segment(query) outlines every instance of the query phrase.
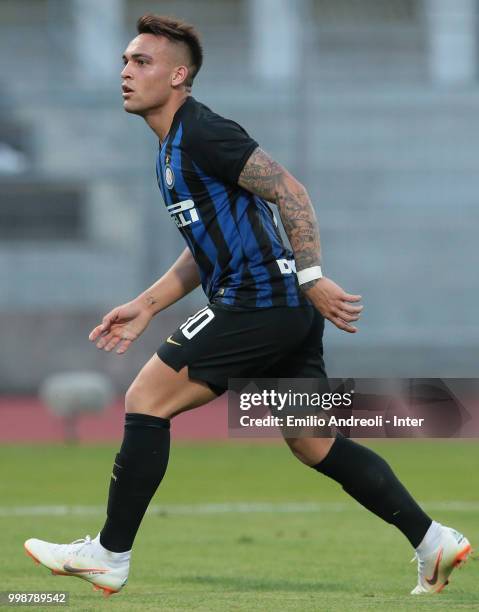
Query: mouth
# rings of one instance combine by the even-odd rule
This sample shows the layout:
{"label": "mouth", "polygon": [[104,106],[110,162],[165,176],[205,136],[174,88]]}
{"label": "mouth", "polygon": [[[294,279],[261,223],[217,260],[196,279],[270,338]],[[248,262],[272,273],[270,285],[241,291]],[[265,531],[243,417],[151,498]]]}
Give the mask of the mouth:
{"label": "mouth", "polygon": [[133,92],[133,90],[127,86],[126,85],[122,85],[122,94],[124,98],[125,98],[132,94]]}

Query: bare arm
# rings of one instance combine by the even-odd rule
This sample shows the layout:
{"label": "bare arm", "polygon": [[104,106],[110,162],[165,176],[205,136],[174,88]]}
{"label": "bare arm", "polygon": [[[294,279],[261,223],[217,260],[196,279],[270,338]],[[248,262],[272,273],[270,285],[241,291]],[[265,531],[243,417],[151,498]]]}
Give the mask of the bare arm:
{"label": "bare arm", "polygon": [[94,328],[88,338],[96,344],[98,348],[109,352],[115,348],[118,354],[125,353],[133,341],[137,339],[146,328],[155,314],[165,309],[189,293],[200,284],[199,269],[187,247],[169,270],[155,283],[132,301],[115,308],[104,317],[101,324]]}
{"label": "bare arm", "polygon": [[154,315],[168,307],[189,293],[200,284],[200,277],[198,267],[188,247],[185,249],[176,261],[166,273],[157,281],[136,298],[148,308],[151,312]]}
{"label": "bare arm", "polygon": [[[238,180],[239,186],[277,205],[287,235],[294,253],[297,271],[319,265],[321,258],[319,230],[317,219],[309,196],[303,185],[298,181],[284,168],[261,149],[257,148],[247,161]],[[340,329],[353,333],[358,330],[349,323],[358,320],[362,306],[351,305],[360,300],[361,296],[347,294],[335,283],[325,277],[303,284],[301,288],[316,308]]]}
{"label": "bare arm", "polygon": [[[314,209],[306,189],[284,168],[261,149],[257,148],[247,162],[239,178],[239,185],[251,192],[271,202],[277,204],[285,230],[289,239],[295,256],[297,271],[320,264],[320,243],[319,230]],[[314,285],[315,281],[312,281],[302,288]]]}

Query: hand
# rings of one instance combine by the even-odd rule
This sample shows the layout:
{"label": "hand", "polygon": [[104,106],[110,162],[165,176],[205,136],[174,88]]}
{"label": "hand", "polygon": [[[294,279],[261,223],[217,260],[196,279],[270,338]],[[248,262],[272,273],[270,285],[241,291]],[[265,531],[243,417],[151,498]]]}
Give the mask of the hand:
{"label": "hand", "polygon": [[360,295],[354,295],[348,294],[338,285],[328,278],[322,277],[310,288],[304,292],[315,308],[327,319],[340,329],[350,333],[357,333],[357,328],[348,324],[359,319],[363,306],[361,305],[351,305],[358,302],[362,299]]}
{"label": "hand", "polygon": [[126,352],[133,341],[138,338],[148,325],[152,317],[152,313],[141,303],[137,300],[132,301],[117,307],[104,316],[102,323],[93,329],[89,336],[89,340],[93,342],[98,341],[96,345],[98,349],[103,349],[108,352],[118,346],[117,350],[117,354],[122,354]]}

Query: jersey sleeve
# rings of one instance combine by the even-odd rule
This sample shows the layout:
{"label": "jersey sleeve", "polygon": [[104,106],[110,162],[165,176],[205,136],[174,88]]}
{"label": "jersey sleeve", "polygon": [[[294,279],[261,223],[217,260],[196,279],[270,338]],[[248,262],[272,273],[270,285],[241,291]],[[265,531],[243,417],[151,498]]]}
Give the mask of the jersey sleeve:
{"label": "jersey sleeve", "polygon": [[253,151],[258,147],[258,143],[238,124],[231,120],[222,117],[217,114],[197,123],[188,140],[188,153],[201,170],[208,175],[230,184],[236,185],[245,164]]}

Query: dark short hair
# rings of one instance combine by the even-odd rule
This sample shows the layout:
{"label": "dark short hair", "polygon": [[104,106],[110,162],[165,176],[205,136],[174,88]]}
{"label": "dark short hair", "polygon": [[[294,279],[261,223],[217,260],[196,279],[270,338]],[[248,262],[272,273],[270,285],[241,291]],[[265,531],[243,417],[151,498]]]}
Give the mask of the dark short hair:
{"label": "dark short hair", "polygon": [[145,14],[137,20],[137,28],[138,34],[149,33],[158,36],[163,36],[172,42],[183,43],[189,50],[191,65],[191,69],[186,82],[186,86],[191,86],[195,77],[201,68],[203,61],[203,51],[199,35],[194,26],[180,20],[174,18],[150,14]]}

